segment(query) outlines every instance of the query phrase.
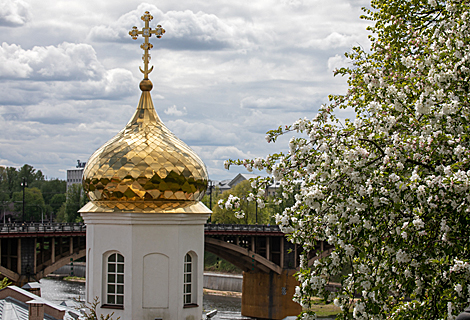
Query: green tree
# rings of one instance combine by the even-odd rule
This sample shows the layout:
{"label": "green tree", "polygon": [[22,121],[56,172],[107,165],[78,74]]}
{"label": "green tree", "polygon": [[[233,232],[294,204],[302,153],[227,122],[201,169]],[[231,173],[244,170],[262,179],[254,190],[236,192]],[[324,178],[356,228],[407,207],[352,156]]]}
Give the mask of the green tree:
{"label": "green tree", "polygon": [[11,200],[14,192],[21,191],[21,186],[24,176],[26,183],[27,187],[37,187],[41,190],[39,182],[43,181],[45,180],[44,176],[40,170],[34,169],[31,165],[25,164],[18,170],[13,167],[4,167],[0,166],[0,193],[6,193]]}
{"label": "green tree", "polygon": [[[45,209],[45,203],[41,191],[37,188],[25,188],[25,215],[24,217],[25,221],[34,221],[39,222],[42,218],[42,214],[46,214]],[[14,208],[17,213],[18,211],[18,219],[21,220],[23,219],[22,213],[23,205],[23,191],[15,192],[14,191],[12,199],[15,203]],[[46,218],[48,216],[43,216]]]}
{"label": "green tree", "polygon": [[21,189],[20,184],[20,182],[18,176],[18,171],[13,167],[0,167],[2,172],[2,179],[0,187],[1,190],[7,193],[9,199],[10,198],[11,199],[15,191],[19,191]]}
{"label": "green tree", "polygon": [[4,167],[0,166],[0,203],[2,203],[9,200],[10,198],[9,192],[7,186],[6,188],[7,182],[6,184],[7,178],[7,169]]}
{"label": "green tree", "polygon": [[53,179],[49,180],[37,180],[32,183],[31,186],[38,187],[41,191],[43,195],[46,206],[45,213],[46,211],[49,218],[52,215],[57,215],[58,212],[63,203],[66,201],[66,181],[57,179]]}
{"label": "green tree", "polygon": [[67,222],[66,208],[66,204],[64,201],[56,213],[55,220],[57,222]]}
{"label": "green tree", "polygon": [[50,211],[55,214],[57,214],[62,205],[65,204],[66,200],[66,195],[65,193],[61,193],[59,194],[54,194],[48,204],[49,205],[51,209]]}
{"label": "green tree", "polygon": [[37,181],[41,181],[44,180],[44,176],[40,170],[36,171],[31,165],[25,164],[19,169],[18,173],[18,177],[21,182],[24,178],[27,184],[27,186],[32,186],[33,182]]}
{"label": "green tree", "polygon": [[43,195],[45,203],[50,205],[53,197],[56,195],[61,194],[65,195],[66,191],[66,180],[52,179],[50,180],[36,180],[29,185],[32,187],[36,187],[40,189]]}
{"label": "green tree", "polygon": [[[296,288],[295,299],[307,310],[316,295],[333,301],[343,312],[338,319],[454,319],[468,304],[470,293],[470,196],[470,6],[468,1],[440,0],[373,0],[364,18],[372,22],[371,51],[356,47],[346,56],[352,60],[352,67],[339,69],[336,73],[348,77],[349,90],[345,95],[331,96],[331,103],[322,107],[313,119],[300,119],[291,125],[268,132],[267,140],[272,143],[281,135],[294,131],[299,134],[289,141],[289,152],[276,154],[264,158],[227,161],[226,166],[231,164],[244,165],[248,168],[265,169],[290,192],[300,185],[295,204],[276,216],[276,220],[292,242],[302,244],[304,251],[298,276],[301,285]],[[325,240],[336,247],[330,256],[320,258],[310,265],[306,259],[318,240]],[[347,108],[356,112],[354,121],[340,119],[336,112]],[[339,277],[342,285],[334,292],[328,289],[329,280]],[[300,319],[313,319],[315,315],[306,310]],[[224,201],[234,207],[240,201],[232,197]],[[347,274],[340,274],[346,266],[352,271]]]}
{"label": "green tree", "polygon": [[3,277],[2,281],[1,279],[0,282],[0,290],[10,285],[11,285],[11,283],[7,277]]}
{"label": "green tree", "polygon": [[66,200],[60,208],[57,214],[56,220],[59,222],[79,222],[83,221],[81,217],[77,211],[87,203],[87,199],[84,195],[83,187],[79,184],[72,184],[67,192]]}

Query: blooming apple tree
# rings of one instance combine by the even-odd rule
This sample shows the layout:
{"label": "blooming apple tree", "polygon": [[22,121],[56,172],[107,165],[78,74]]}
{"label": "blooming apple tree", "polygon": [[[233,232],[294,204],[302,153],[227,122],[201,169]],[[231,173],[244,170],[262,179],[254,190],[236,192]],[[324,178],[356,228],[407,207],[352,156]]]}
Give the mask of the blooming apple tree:
{"label": "blooming apple tree", "polygon": [[[318,296],[334,302],[343,312],[338,319],[454,319],[470,302],[470,43],[470,6],[467,0],[373,0],[363,18],[371,21],[371,49],[367,50],[357,47],[345,55],[352,60],[352,67],[339,69],[336,73],[347,77],[349,86],[347,94],[330,97],[331,104],[322,106],[314,119],[302,119],[289,126],[268,132],[267,141],[274,142],[280,135],[297,132],[289,141],[289,152],[267,156],[263,159],[228,160],[225,167],[233,164],[268,171],[288,192],[299,188],[295,204],[276,216],[277,222],[292,242],[302,245],[304,250],[298,275],[300,283],[293,298],[307,309],[299,318],[310,319],[311,297]],[[336,247],[329,256],[309,262],[306,254],[315,250],[315,241],[324,240]],[[338,109],[355,110],[355,120],[342,120],[336,116]],[[254,201],[263,201],[256,190],[264,188],[268,178],[261,178],[254,183]],[[326,289],[333,276],[341,278],[341,288],[334,293]],[[236,206],[237,198],[230,198],[231,205]],[[346,266],[350,274],[341,274]]]}

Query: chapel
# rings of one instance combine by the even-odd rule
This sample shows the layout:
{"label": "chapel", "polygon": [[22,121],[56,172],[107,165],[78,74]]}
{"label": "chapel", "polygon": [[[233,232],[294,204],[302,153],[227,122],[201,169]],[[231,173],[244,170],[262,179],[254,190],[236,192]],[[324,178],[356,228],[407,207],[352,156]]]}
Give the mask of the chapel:
{"label": "chapel", "polygon": [[150,92],[153,86],[148,76],[154,67],[149,68],[149,51],[152,47],[149,38],[153,35],[159,38],[166,32],[160,25],[152,29],[149,23],[153,18],[148,11],[141,18],[146,25],[141,31],[134,27],[129,33],[133,39],[144,37],[143,49],[144,77],[140,84],[141,96],[136,111],[126,126],[92,155],[87,162],[83,175],[83,187],[90,200],[80,211],[87,228],[87,253],[86,302],[91,304],[96,297],[100,300],[97,312],[106,315],[114,312],[113,318],[157,320],[198,320],[202,318],[202,301],[204,234],[204,225],[211,212],[201,201],[207,188],[208,178],[207,170],[203,162],[193,150],[177,137],[164,125],[155,111]]}

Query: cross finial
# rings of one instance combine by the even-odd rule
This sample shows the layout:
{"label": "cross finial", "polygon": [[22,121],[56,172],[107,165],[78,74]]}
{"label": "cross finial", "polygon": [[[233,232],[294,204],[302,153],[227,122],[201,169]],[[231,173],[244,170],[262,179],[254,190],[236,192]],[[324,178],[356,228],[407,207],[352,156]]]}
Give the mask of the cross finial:
{"label": "cross finial", "polygon": [[161,38],[165,31],[161,26],[162,25],[157,25],[157,28],[153,30],[149,27],[149,22],[154,18],[147,10],[144,15],[140,18],[146,23],[143,29],[139,31],[135,25],[129,33],[129,34],[135,41],[138,37],[138,35],[142,35],[145,41],[140,47],[145,51],[142,57],[144,64],[144,70],[139,66],[140,71],[144,74],[144,79],[148,80],[148,74],[152,72],[153,66],[149,69],[148,67],[150,58],[149,50],[154,46],[148,41],[152,34],[156,35],[157,38]]}

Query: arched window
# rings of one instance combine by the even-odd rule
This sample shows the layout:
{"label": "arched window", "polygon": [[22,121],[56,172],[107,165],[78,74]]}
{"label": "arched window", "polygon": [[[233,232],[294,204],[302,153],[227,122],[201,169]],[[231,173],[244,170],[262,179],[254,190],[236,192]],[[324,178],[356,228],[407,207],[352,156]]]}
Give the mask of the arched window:
{"label": "arched window", "polygon": [[196,260],[190,253],[186,253],[184,260],[184,282],[183,299],[184,305],[196,304],[196,295],[195,293],[196,287],[195,274]]}
{"label": "arched window", "polygon": [[123,306],[124,302],[124,258],[121,254],[117,253],[113,253],[107,257],[107,261],[106,284],[106,304],[110,305],[114,305]]}

